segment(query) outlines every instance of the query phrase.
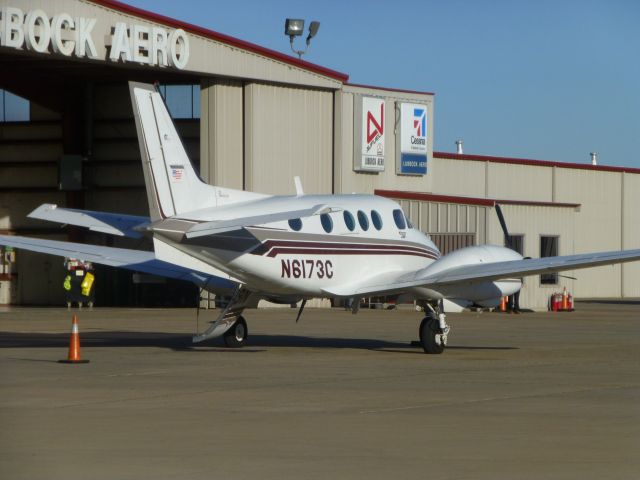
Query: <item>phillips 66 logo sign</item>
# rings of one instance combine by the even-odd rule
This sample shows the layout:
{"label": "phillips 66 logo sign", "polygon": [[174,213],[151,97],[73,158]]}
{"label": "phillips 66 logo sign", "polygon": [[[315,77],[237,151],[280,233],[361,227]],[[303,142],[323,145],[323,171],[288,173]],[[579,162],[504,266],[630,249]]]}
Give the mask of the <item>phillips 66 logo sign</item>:
{"label": "phillips 66 logo sign", "polygon": [[399,146],[399,161],[397,164],[397,173],[401,174],[416,175],[424,175],[427,171],[427,105],[407,103],[400,103],[400,141],[395,143]]}
{"label": "phillips 66 logo sign", "polygon": [[385,102],[383,98],[366,97],[362,97],[362,106],[360,123],[358,126],[358,116],[355,116],[355,138],[356,148],[354,154],[354,169],[360,171],[384,171],[384,144],[385,140],[384,129],[384,116]]}

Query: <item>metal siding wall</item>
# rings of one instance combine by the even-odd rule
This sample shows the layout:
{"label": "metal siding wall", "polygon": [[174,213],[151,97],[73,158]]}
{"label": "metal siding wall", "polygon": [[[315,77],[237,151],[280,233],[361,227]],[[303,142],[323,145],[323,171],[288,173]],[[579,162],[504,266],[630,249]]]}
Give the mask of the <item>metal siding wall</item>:
{"label": "metal siding wall", "polygon": [[[640,174],[623,174],[623,224],[622,249],[629,249],[640,248]],[[622,278],[623,282],[622,291],[622,296],[627,297],[640,297],[640,262],[633,262],[622,265]]]}
{"label": "metal siding wall", "polygon": [[488,191],[486,197],[491,198],[520,200],[525,199],[531,201],[552,201],[553,171],[552,167],[540,167],[503,163],[488,163]]}
{"label": "metal siding wall", "polygon": [[265,193],[291,194],[295,192],[293,177],[297,175],[301,177],[305,193],[332,193],[333,131],[333,94],[329,92],[259,84],[250,84],[245,87],[245,151],[246,173],[245,182],[247,189]]}
{"label": "metal siding wall", "polygon": [[239,189],[243,189],[243,127],[243,87],[240,82],[228,81],[220,79],[211,80],[207,79],[202,81],[201,90],[201,120],[200,124],[201,140],[201,175],[210,184]]}
{"label": "metal siding wall", "polygon": [[[621,249],[621,173],[557,168],[556,173],[557,192],[555,201],[583,203],[577,218],[575,234],[575,253],[615,250]],[[581,297],[621,297],[621,265],[614,265],[575,271],[578,280],[575,287],[575,295]]]}
{"label": "metal siding wall", "polygon": [[455,195],[485,198],[485,167],[483,162],[454,160],[438,158],[434,158],[431,164],[433,167],[430,172],[433,179],[431,192],[438,194]]}
{"label": "metal siding wall", "polygon": [[[580,214],[569,208],[532,206],[502,205],[504,215],[510,233],[516,235],[524,235],[523,254],[534,258],[540,258],[540,235],[550,235],[559,237],[559,255],[569,255],[576,253],[574,245],[576,219]],[[576,286],[580,283],[560,276],[558,285],[540,285],[540,275],[525,277],[520,303],[523,308],[530,308],[538,310],[546,310],[549,296],[556,291],[561,291],[565,285],[570,292],[575,293]],[[498,221],[492,223],[494,229],[493,236],[501,239],[496,244],[503,244],[503,234]],[[563,272],[569,276],[578,276],[580,272],[585,270]]]}

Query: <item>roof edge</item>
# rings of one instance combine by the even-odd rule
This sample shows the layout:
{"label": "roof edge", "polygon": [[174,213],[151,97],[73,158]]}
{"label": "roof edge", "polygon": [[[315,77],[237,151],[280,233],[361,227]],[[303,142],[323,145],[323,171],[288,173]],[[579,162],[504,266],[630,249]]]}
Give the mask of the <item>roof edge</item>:
{"label": "roof edge", "polygon": [[347,86],[359,88],[375,89],[380,90],[393,92],[415,94],[435,96],[435,93],[431,92],[423,91],[419,91],[403,89],[387,87],[382,87],[378,86],[368,85],[352,83],[345,82],[344,85]]}
{"label": "roof edge", "polygon": [[393,198],[413,200],[439,202],[493,207],[497,204],[504,205],[535,206],[542,206],[562,208],[580,208],[581,204],[538,201],[498,199],[445,195],[429,193],[399,191],[397,190],[390,190],[376,189],[373,194],[388,198]]}
{"label": "roof edge", "polygon": [[496,163],[503,163],[524,165],[548,167],[553,167],[573,169],[580,169],[598,171],[602,171],[640,174],[640,168],[626,167],[622,167],[565,162],[505,157],[465,154],[460,154],[448,152],[439,152],[433,151],[433,157],[448,159],[474,161],[478,161]]}
{"label": "roof edge", "polygon": [[132,6],[116,0],[88,0],[89,2],[159,23],[176,28],[180,28],[186,31],[212,39],[245,50],[265,56],[324,76],[332,78],[343,83],[347,81],[349,77],[347,74],[301,60],[274,50],[202,27]]}

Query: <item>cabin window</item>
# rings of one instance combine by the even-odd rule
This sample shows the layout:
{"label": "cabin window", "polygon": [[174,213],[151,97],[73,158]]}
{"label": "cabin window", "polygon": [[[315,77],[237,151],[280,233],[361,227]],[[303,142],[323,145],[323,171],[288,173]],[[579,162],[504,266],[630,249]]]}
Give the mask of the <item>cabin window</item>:
{"label": "cabin window", "polygon": [[367,216],[364,212],[359,210],[357,213],[358,221],[360,226],[363,231],[367,231],[369,227],[369,222]]}
{"label": "cabin window", "polygon": [[325,231],[325,232],[330,233],[333,229],[333,222],[329,214],[325,213],[320,216],[322,226]]}
{"label": "cabin window", "polygon": [[396,209],[394,210],[393,211],[393,217],[396,225],[398,229],[402,230],[406,229],[406,225],[405,218],[403,213],[401,209]]}
{"label": "cabin window", "polygon": [[353,216],[349,211],[345,210],[343,213],[344,221],[349,231],[353,231],[355,228],[355,220]]}
{"label": "cabin window", "polygon": [[295,231],[300,231],[302,228],[302,222],[300,218],[296,218],[294,219],[290,219],[288,222],[290,228]]}
{"label": "cabin window", "polygon": [[382,228],[382,219],[380,215],[376,210],[372,210],[371,212],[371,216],[372,222],[374,226],[377,230],[381,230]]}

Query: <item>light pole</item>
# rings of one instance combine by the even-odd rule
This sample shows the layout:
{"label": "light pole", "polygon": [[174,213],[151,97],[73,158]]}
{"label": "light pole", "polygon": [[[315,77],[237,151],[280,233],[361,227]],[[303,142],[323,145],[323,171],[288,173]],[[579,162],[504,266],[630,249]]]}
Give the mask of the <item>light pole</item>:
{"label": "light pole", "polygon": [[311,40],[317,33],[321,23],[317,21],[311,21],[308,35],[306,39],[306,48],[303,50],[296,50],[293,45],[294,41],[294,37],[303,35],[305,19],[286,19],[285,24],[285,35],[289,36],[291,49],[294,53],[298,55],[299,59],[306,53],[310,45]]}

